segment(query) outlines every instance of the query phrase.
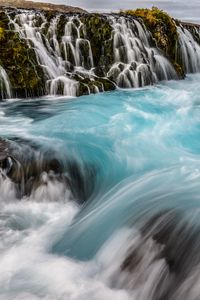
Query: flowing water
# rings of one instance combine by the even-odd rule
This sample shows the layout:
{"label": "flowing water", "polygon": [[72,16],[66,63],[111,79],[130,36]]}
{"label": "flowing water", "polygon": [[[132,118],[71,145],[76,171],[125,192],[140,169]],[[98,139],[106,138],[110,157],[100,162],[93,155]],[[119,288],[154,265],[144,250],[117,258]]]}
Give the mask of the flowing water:
{"label": "flowing water", "polygon": [[[113,37],[114,59],[115,63],[108,72],[108,76],[114,79],[118,87],[127,88],[144,86],[163,80],[176,79],[177,75],[171,63],[157,50],[155,45],[152,40],[152,37],[149,31],[136,20],[128,19],[124,17],[110,17],[113,28],[113,32],[114,38]],[[197,56],[193,55],[193,59]]]}
{"label": "flowing water", "polygon": [[[180,55],[180,59],[183,63],[184,69],[186,73],[195,73],[199,71],[200,69],[200,47],[193,39],[191,34],[188,30],[181,27],[179,27],[177,28],[179,35],[179,47],[182,49]],[[196,57],[196,59],[192,59],[195,57]]]}
{"label": "flowing water", "polygon": [[[34,64],[34,68],[39,67],[40,71],[40,75],[36,75],[43,78],[40,88],[44,95],[55,95],[75,96],[84,94],[97,93],[105,90],[102,80],[110,81],[111,85],[123,88],[143,87],[164,80],[178,79],[178,75],[165,53],[158,48],[150,33],[141,20],[137,20],[129,16],[109,15],[99,15],[97,22],[101,22],[109,32],[108,36],[102,40],[102,45],[96,45],[94,40],[98,40],[99,28],[97,33],[92,30],[91,26],[87,26],[87,22],[95,22],[90,20],[91,16],[86,14],[80,15],[76,15],[58,14],[54,16],[39,12],[23,10],[17,10],[15,11],[7,9],[5,13],[8,23],[9,28],[17,33],[20,40],[26,43],[28,48],[32,49],[36,58]],[[200,34],[198,27],[194,27],[195,32],[194,36],[182,25],[177,25],[178,39],[176,50],[176,61],[182,65],[185,73],[195,73],[200,71],[200,47],[195,38],[199,40]],[[0,84],[2,92],[0,96],[3,99],[12,97],[12,83],[6,71],[10,74],[10,69],[6,70],[6,64],[0,67]],[[32,92],[26,91],[25,95],[32,95]],[[18,97],[18,92],[15,88],[15,96]],[[85,87],[84,93],[80,90]]]}
{"label": "flowing water", "polygon": [[[72,99],[51,97],[42,99],[12,100],[0,104],[0,136],[8,143],[10,163],[1,166],[0,191],[0,299],[5,300],[37,299],[54,300],[115,299],[124,300],[199,299],[200,260],[200,141],[200,74],[190,75],[183,81],[172,81],[140,89],[119,90]],[[10,173],[11,159],[21,176]]]}
{"label": "flowing water", "polygon": [[0,66],[0,86],[1,96],[3,99],[6,98],[11,98],[12,96],[11,86],[9,80],[8,76],[5,70]]}

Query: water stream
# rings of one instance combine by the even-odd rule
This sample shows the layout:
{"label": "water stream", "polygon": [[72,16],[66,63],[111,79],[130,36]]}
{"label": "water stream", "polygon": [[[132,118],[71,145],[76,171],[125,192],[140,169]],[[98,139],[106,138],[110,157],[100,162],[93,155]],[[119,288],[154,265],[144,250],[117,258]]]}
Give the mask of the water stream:
{"label": "water stream", "polygon": [[199,298],[200,238],[199,234],[200,190],[200,74],[194,74],[181,81],[174,80],[140,89],[129,89],[74,98],[45,97],[40,99],[12,100],[0,103],[0,137],[7,143],[10,160],[1,165],[0,190],[0,299],[5,300],[38,299],[53,300],[115,299],[124,300],[186,299],[195,300]]}

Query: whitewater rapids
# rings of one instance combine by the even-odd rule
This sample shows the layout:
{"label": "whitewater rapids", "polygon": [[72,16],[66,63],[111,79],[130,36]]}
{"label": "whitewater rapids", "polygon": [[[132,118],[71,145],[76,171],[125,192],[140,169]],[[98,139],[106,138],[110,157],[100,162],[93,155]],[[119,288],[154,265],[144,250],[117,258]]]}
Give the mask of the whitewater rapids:
{"label": "whitewater rapids", "polygon": [[[41,160],[45,160],[48,155],[52,155],[62,163],[64,175],[69,179],[79,176],[79,181],[72,181],[77,189],[84,189],[85,194],[76,192],[71,184],[65,184],[61,179],[50,180],[52,174],[44,171],[39,174],[40,179],[29,194],[25,194],[20,197],[16,195],[16,184],[1,172],[0,185],[0,300],[84,300],[88,299],[97,300],[117,299],[122,300],[145,300],[184,299],[197,300],[200,295],[200,233],[200,138],[200,74],[188,76],[185,81],[173,81],[137,90],[122,90],[82,97],[79,99],[49,98],[26,100],[12,100],[0,104],[0,136],[10,142],[21,157],[34,155]],[[71,172],[66,161],[76,161],[77,172]]]}

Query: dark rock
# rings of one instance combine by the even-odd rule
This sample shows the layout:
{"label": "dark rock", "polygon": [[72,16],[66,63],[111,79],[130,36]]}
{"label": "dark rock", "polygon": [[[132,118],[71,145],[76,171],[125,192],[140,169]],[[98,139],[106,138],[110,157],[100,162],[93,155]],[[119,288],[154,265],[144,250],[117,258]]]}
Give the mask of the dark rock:
{"label": "dark rock", "polygon": [[104,67],[108,70],[110,65],[112,65],[113,61],[113,44],[111,39],[112,29],[112,28],[108,20],[101,15],[96,14],[92,14],[90,15],[84,15],[80,18],[81,20],[84,24],[86,35],[86,37],[90,42],[93,54],[95,67],[96,66]]}
{"label": "dark rock", "polygon": [[12,140],[0,140],[0,165],[1,173],[4,178],[8,177],[15,184],[16,192],[16,196],[20,199],[24,196],[28,196],[37,189],[41,185],[47,185],[48,181],[52,182],[56,181],[61,182],[65,188],[70,190],[73,197],[78,203],[83,203],[90,197],[95,187],[96,175],[96,168],[88,164],[79,164],[74,158],[65,158],[64,160],[60,158],[59,153],[49,150],[41,150],[39,146],[28,141],[16,139],[16,141]]}
{"label": "dark rock", "polygon": [[99,67],[95,67],[93,71],[94,71],[95,75],[99,77],[103,77],[107,74],[105,74],[105,70],[103,66],[97,66]]}

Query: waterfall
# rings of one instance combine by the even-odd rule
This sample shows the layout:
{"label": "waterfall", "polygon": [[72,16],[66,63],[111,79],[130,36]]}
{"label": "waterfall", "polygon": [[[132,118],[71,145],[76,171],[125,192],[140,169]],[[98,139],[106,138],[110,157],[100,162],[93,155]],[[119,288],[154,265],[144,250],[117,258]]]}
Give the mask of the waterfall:
{"label": "waterfall", "polygon": [[114,57],[115,63],[108,72],[108,76],[114,79],[119,87],[126,88],[140,87],[141,86],[152,84],[161,80],[177,79],[176,73],[171,63],[154,47],[152,47],[152,39],[149,31],[136,20],[123,17],[108,17],[113,27],[113,39]]}
{"label": "waterfall", "polygon": [[[80,32],[83,25],[77,16],[70,17],[66,17],[65,24],[65,28],[63,36],[59,39],[58,26],[60,21],[61,15],[56,15],[49,23],[43,13],[26,13],[18,13],[13,20],[10,17],[10,23],[13,24],[15,29],[19,34],[21,38],[27,40],[29,47],[33,47],[38,60],[38,64],[42,67],[45,75],[47,79],[46,84],[46,89],[48,94],[53,95],[60,94],[70,96],[76,96],[78,87],[78,82],[70,78],[70,68],[74,66],[74,71],[77,69],[83,72],[92,68],[93,66],[93,60],[91,46],[89,40],[82,38]],[[87,53],[83,53],[83,49],[87,48]],[[41,24],[38,24],[39,17],[41,20]]]}
{"label": "waterfall", "polygon": [[[115,15],[71,14],[53,13],[49,14],[45,12],[20,10],[10,10],[8,9],[4,11],[9,23],[10,30],[16,32],[20,41],[22,40],[25,45],[31,51],[32,55],[27,54],[31,67],[40,79],[40,83],[29,92],[29,90],[24,93],[27,95],[34,95],[34,91],[39,89],[41,94],[50,95],[55,95],[76,96],[115,89],[116,86],[122,88],[136,88],[156,83],[163,80],[179,79],[177,73],[179,65],[186,73],[194,73],[200,71],[200,47],[198,43],[200,35],[198,30],[195,27],[195,33],[191,32],[182,25],[177,24],[178,39],[177,46],[175,50],[175,58],[171,57],[171,62],[166,54],[157,47],[151,33],[145,26],[143,22],[129,16]],[[7,67],[4,62],[1,71],[1,98],[7,98],[11,97],[9,80],[6,74]],[[13,89],[17,95],[19,85]],[[34,56],[34,62],[31,61],[31,55]],[[15,63],[13,60],[13,67]]]}
{"label": "waterfall", "polygon": [[2,98],[12,98],[11,84],[10,83],[9,78],[5,70],[0,66],[0,94]]}
{"label": "waterfall", "polygon": [[[47,88],[47,93],[53,95],[60,94],[71,96],[76,96],[77,83],[66,75],[67,71],[67,61],[63,60],[59,43],[57,39],[57,34],[56,30],[59,20],[59,16],[57,16],[51,20],[49,25],[45,17],[42,13],[38,16],[42,19],[42,24],[37,26],[37,19],[38,15],[35,13],[26,13],[20,13],[15,16],[14,20],[9,21],[14,25],[15,29],[20,35],[20,37],[27,40],[29,47],[34,47],[35,53],[37,57],[39,66],[42,66],[45,75],[47,79],[46,90]],[[43,31],[47,25],[48,27],[46,35],[43,34]]]}
{"label": "waterfall", "polygon": [[[188,73],[196,73],[200,71],[200,48],[199,44],[195,41],[191,33],[187,29],[182,26],[178,26],[177,29],[179,36],[177,54],[177,59],[183,64],[185,72]],[[200,38],[200,33],[199,36]]]}
{"label": "waterfall", "polygon": [[[65,26],[65,30],[64,35],[62,38],[62,46],[64,50],[65,55],[65,59],[66,61],[70,61],[69,51],[67,51],[67,47],[71,50],[72,60],[74,62],[74,66],[77,67],[82,67],[86,69],[90,69],[94,66],[92,50],[91,49],[90,41],[85,38],[81,38],[81,31],[84,35],[84,25],[78,17],[79,16],[74,16],[69,18]],[[88,51],[87,56],[88,57],[84,56],[83,51],[82,51],[84,47],[86,47]]]}

